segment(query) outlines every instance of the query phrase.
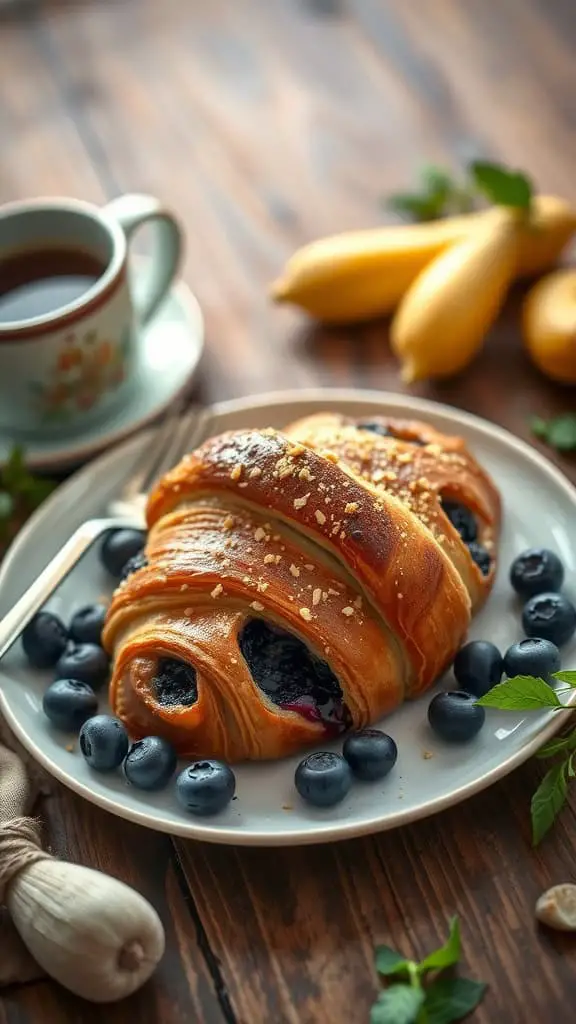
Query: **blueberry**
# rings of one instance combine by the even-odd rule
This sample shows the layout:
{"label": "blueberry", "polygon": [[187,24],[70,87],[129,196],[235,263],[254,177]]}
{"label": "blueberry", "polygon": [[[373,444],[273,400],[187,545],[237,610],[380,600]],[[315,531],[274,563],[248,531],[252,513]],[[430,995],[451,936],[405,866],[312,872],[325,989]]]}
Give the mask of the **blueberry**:
{"label": "blueberry", "polygon": [[228,805],[235,793],[236,781],[232,769],[225,763],[215,760],[202,760],[194,763],[186,767],[178,776],[176,782],[176,797],[185,810],[198,816],[209,816],[220,812]]}
{"label": "blueberry", "polygon": [[57,680],[51,684],[45,692],[43,699],[43,711],[55,727],[65,731],[78,731],[85,721],[95,714],[98,706],[97,698],[92,688],[87,683],[74,679],[64,679]]}
{"label": "blueberry", "polygon": [[96,690],[107,680],[109,671],[109,658],[105,651],[95,644],[87,643],[78,645],[70,645],[58,661],[56,667],[57,674],[61,677],[70,677],[87,683]]}
{"label": "blueberry", "polygon": [[346,739],[343,746],[343,755],[355,776],[364,781],[376,781],[385,777],[395,765],[398,753],[395,741],[388,735],[378,729],[366,729],[350,734]]}
{"label": "blueberry", "polygon": [[442,507],[444,512],[464,542],[468,544],[477,540],[477,524],[473,514],[467,507],[459,503],[447,500],[442,500]]}
{"label": "blueberry", "polygon": [[120,575],[120,579],[123,580],[127,579],[130,575],[149,564],[143,550],[142,550],[127,561],[122,570]]}
{"label": "blueberry", "polygon": [[148,736],[136,742],[131,746],[124,763],[124,770],[127,780],[136,787],[145,790],[152,791],[164,788],[168,783],[176,768],[177,762],[177,755],[171,744],[160,736]]}
{"label": "blueberry", "polygon": [[79,739],[80,749],[89,766],[97,771],[107,772],[118,768],[126,756],[129,746],[128,734],[122,722],[115,717],[105,714],[100,714],[88,719],[81,728]]}
{"label": "blueberry", "polygon": [[530,598],[524,607],[522,618],[523,629],[527,636],[546,639],[560,647],[570,639],[576,630],[576,610],[570,601],[564,596],[554,592],[537,594]]}
{"label": "blueberry", "polygon": [[515,591],[525,599],[544,592],[556,592],[561,589],[564,578],[564,567],[558,556],[550,550],[541,548],[533,548],[522,553],[513,562],[510,571],[510,582]]}
{"label": "blueberry", "polygon": [[469,741],[478,734],[484,723],[485,717],[485,711],[483,707],[478,705],[474,695],[461,690],[440,693],[433,697],[428,707],[428,720],[433,731],[445,741],[457,743]]}
{"label": "blueberry", "polygon": [[330,807],[342,801],[349,791],[352,783],[352,774],[350,766],[341,755],[330,752],[317,752],[308,756],[299,763],[295,773],[295,785],[298,792],[305,801],[318,807]]}
{"label": "blueberry", "polygon": [[31,665],[36,668],[43,669],[53,667],[64,652],[68,641],[68,636],[65,626],[57,616],[47,611],[41,611],[30,620],[24,629],[22,635],[22,643],[24,651]]}
{"label": "blueberry", "polygon": [[475,541],[473,541],[467,544],[471,557],[484,576],[489,574],[492,562],[490,554],[482,545]]}
{"label": "blueberry", "polygon": [[560,653],[557,646],[549,640],[538,638],[529,638],[514,644],[509,648],[504,657],[504,669],[508,677],[519,675],[538,676],[549,683],[551,675],[560,670],[561,664]]}
{"label": "blueberry", "polygon": [[455,677],[461,689],[473,694],[477,697],[482,697],[495,685],[500,682],[504,667],[501,653],[495,645],[488,641],[479,640],[470,642],[461,648],[456,656],[453,667]]}
{"label": "blueberry", "polygon": [[101,561],[106,570],[116,579],[120,579],[123,570],[129,559],[141,552],[145,542],[145,532],[133,529],[124,528],[110,531],[105,537],[100,550]]}
{"label": "blueberry", "polygon": [[106,606],[99,604],[84,606],[72,618],[69,629],[69,635],[71,640],[78,644],[82,644],[86,643],[100,645],[102,631],[107,612]]}

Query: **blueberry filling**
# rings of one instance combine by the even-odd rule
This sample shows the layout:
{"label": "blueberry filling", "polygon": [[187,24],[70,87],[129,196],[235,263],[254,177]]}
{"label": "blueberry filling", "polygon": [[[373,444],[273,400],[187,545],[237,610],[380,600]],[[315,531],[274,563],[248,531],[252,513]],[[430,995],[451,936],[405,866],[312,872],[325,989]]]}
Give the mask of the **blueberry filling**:
{"label": "blueberry filling", "polygon": [[292,634],[275,626],[271,626],[259,619],[250,619],[239,633],[239,648],[257,685],[273,703],[286,710],[294,711],[311,721],[322,722],[328,735],[338,735],[350,727],[351,723],[349,711],[343,699],[342,691],[337,679],[327,664],[312,653],[303,642]]}
{"label": "blueberry filling", "polygon": [[365,430],[376,434],[383,437],[396,438],[418,446],[425,446],[427,442],[417,438],[413,438],[401,437],[392,431],[388,426],[376,421],[360,421],[357,425],[359,429]]}
{"label": "blueberry filling", "polygon": [[488,575],[491,567],[491,557],[486,548],[477,541],[478,531],[477,523],[472,512],[465,505],[442,498],[441,503],[443,511],[460,536],[462,540],[467,546],[471,556],[483,575]]}
{"label": "blueberry filling", "polygon": [[444,512],[462,539],[467,544],[477,540],[477,524],[471,511],[465,506],[456,502],[443,499],[441,503]]}
{"label": "blueberry filling", "polygon": [[131,574],[148,565],[148,561],[143,551],[141,551],[129,559],[125,564],[122,570],[120,578],[123,580],[127,579]]}
{"label": "blueberry filling", "polygon": [[474,541],[473,541],[468,544],[469,551],[472,558],[484,576],[489,574],[491,566],[491,557],[488,551],[480,544]]}
{"label": "blueberry filling", "polygon": [[157,670],[154,677],[153,684],[156,698],[161,705],[169,707],[174,706],[192,706],[198,699],[196,672],[192,666],[177,659],[169,658],[161,658],[158,663]]}

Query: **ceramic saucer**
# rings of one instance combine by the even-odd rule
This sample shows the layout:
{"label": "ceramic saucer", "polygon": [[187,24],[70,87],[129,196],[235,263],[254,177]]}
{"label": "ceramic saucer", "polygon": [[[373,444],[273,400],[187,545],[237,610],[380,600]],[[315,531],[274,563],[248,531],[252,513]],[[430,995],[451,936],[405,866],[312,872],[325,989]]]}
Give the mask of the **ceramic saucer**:
{"label": "ceramic saucer", "polygon": [[[133,385],[126,394],[124,403],[113,410],[106,419],[77,430],[74,436],[45,436],[21,441],[26,453],[26,461],[30,468],[49,472],[68,468],[86,461],[103,449],[116,443],[152,421],[185,389],[189,387],[198,367],[203,347],[203,319],[197,300],[184,282],[180,281],[173,286],[153,319],[143,330],[141,335]],[[5,462],[14,443],[20,440],[0,428],[0,464]]]}

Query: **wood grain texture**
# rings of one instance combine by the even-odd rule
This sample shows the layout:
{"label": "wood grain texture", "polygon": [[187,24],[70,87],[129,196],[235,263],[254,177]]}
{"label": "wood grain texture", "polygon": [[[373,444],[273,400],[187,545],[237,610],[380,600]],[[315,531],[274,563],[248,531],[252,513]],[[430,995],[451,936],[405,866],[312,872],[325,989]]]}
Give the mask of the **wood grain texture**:
{"label": "wood grain texture", "polygon": [[151,832],[111,817],[54,784],[52,795],[42,801],[41,812],[47,824],[44,840],[47,848],[56,855],[114,875],[141,892],[158,911],[166,930],[167,952],[152,982],[128,1000],[112,1006],[92,1006],[47,982],[32,984],[0,994],[0,1024],[13,1024],[22,1020],[90,1024],[106,1019],[109,1024],[120,1024],[129,1012],[132,1019],[148,1024],[164,1020],[180,1024],[196,1020],[219,1024],[225,1021],[214,987],[214,983],[201,947],[202,939],[191,897],[181,882],[181,872],[169,837]]}
{"label": "wood grain texture", "polygon": [[[456,165],[470,155],[485,154],[531,171],[541,190],[576,198],[575,18],[571,0],[434,0],[245,0],[190,3],[185,0],[121,0],[109,5],[92,0],[18,0],[0,13],[0,201],[41,193],[71,194],[101,202],[124,190],[152,190],[179,213],[189,240],[184,273],[200,299],[207,322],[208,350],[199,397],[208,400],[321,383],[402,390],[383,323],[333,329],[317,327],[294,312],[270,306],[265,289],[295,247],[321,234],[384,222],[381,196],[408,184],[424,160]],[[160,971],[142,993],[106,1011],[106,1021],[267,1023],[365,1022],[377,987],[371,964],[373,944],[386,941],[408,954],[423,955],[443,939],[451,913],[461,914],[466,969],[491,984],[488,996],[474,1018],[479,1024],[571,1019],[574,994],[575,943],[535,928],[533,902],[547,884],[573,879],[576,854],[574,801],[537,853],[530,848],[528,805],[541,768],[533,763],[465,805],[401,831],[334,846],[269,852],[222,849],[167,840],[109,818],[59,789],[45,809],[56,850],[118,874],[152,898],[167,925],[169,949]],[[536,374],[522,352],[518,323],[518,288],[475,364],[454,381],[412,387],[412,392],[478,413],[528,439],[528,416],[573,409],[575,390],[555,387]],[[93,1024],[103,1013],[44,981],[0,997],[0,1024]],[[576,482],[574,459],[555,459]]]}

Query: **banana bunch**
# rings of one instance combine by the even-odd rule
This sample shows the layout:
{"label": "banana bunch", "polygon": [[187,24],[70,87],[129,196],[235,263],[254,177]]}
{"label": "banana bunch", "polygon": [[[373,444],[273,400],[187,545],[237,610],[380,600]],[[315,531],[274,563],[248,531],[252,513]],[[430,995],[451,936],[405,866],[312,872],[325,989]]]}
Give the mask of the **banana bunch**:
{"label": "banana bunch", "polygon": [[[308,244],[294,254],[270,289],[274,301],[295,304],[320,320],[334,324],[367,320],[396,311],[391,330],[391,343],[402,364],[402,376],[406,381],[451,375],[463,369],[477,353],[514,279],[537,275],[553,266],[576,229],[576,209],[558,196],[533,195],[527,178],[491,164],[476,164],[474,170],[478,185],[496,205],[489,209],[425,222],[344,233]],[[525,321],[535,332],[534,302],[526,314]]]}

